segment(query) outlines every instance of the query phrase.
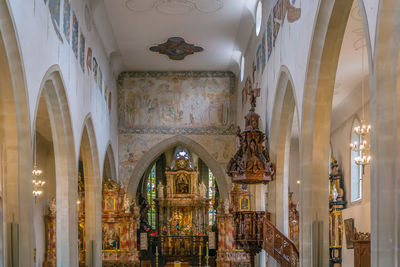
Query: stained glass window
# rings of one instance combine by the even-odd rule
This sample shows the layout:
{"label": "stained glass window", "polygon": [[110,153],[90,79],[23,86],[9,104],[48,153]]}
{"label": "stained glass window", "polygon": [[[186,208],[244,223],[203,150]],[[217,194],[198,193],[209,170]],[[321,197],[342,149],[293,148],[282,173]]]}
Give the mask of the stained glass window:
{"label": "stained glass window", "polygon": [[208,213],[209,219],[209,226],[211,226],[215,225],[216,215],[215,205],[216,197],[216,188],[215,177],[211,170],[209,168],[208,185],[208,198],[210,199],[209,204],[209,209]]}
{"label": "stained glass window", "polygon": [[154,200],[156,197],[156,164],[154,164],[151,170],[147,180],[147,200],[150,207],[148,214],[148,219],[149,223],[152,227],[152,229],[156,229],[156,206]]}

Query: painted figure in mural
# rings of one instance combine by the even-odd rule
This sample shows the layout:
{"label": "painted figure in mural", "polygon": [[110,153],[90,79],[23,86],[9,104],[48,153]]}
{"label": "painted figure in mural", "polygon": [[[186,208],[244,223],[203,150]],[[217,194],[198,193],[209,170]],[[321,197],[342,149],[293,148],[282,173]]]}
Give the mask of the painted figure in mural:
{"label": "painted figure in mural", "polygon": [[273,29],[274,45],[275,47],[275,42],[280,29],[284,22],[287,14],[287,19],[289,23],[292,23],[300,19],[301,15],[301,8],[297,8],[291,4],[289,0],[278,0],[273,9]]}
{"label": "painted figure in mural", "polygon": [[187,177],[183,174],[179,174],[177,177],[176,184],[176,193],[180,194],[184,194],[189,193],[189,186],[187,181]]}

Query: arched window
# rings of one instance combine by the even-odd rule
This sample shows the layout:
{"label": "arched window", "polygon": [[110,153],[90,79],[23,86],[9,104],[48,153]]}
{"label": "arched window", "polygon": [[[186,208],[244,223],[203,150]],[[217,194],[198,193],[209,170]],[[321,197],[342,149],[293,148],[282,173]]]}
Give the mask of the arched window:
{"label": "arched window", "polygon": [[241,57],[240,73],[240,78],[242,82],[244,78],[245,59],[243,55]]}
{"label": "arched window", "polygon": [[[362,166],[355,163],[355,159],[358,157],[361,157],[361,153],[356,151],[351,150],[351,167],[350,172],[351,182],[350,186],[351,196],[351,202],[354,202],[362,199]],[[356,118],[355,117],[351,130],[351,143],[355,143],[356,142],[359,146],[361,139],[360,141],[360,136],[354,133],[354,128],[358,126],[360,126],[360,121]]]}
{"label": "arched window", "polygon": [[210,199],[209,204],[209,218],[208,223],[209,221],[209,226],[211,226],[215,225],[216,213],[215,207],[216,195],[216,187],[215,178],[211,170],[209,169],[208,189],[208,198]]}
{"label": "arched window", "polygon": [[258,36],[260,32],[261,28],[262,18],[262,3],[260,0],[257,5],[256,12],[256,18],[255,22],[256,26],[256,36]]}
{"label": "arched window", "polygon": [[150,207],[149,211],[148,212],[148,221],[149,223],[152,227],[152,229],[156,229],[156,207],[154,199],[156,198],[156,164],[154,164],[149,174],[147,182],[147,200]]}

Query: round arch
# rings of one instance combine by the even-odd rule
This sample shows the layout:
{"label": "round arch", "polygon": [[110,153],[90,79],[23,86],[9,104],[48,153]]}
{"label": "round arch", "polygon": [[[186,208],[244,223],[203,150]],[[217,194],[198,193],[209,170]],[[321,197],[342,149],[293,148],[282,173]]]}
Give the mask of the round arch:
{"label": "round arch", "polygon": [[128,193],[132,196],[136,195],[137,188],[142,177],[149,165],[158,157],[164,152],[169,149],[176,146],[181,145],[187,148],[192,152],[196,153],[212,171],[215,175],[221,197],[226,200],[230,191],[230,183],[228,183],[228,178],[224,171],[217,161],[199,144],[193,140],[189,138],[184,136],[178,135],[165,140],[160,143],[149,150],[140,160],[137,164],[133,171],[133,174],[130,178],[128,186]]}
{"label": "round arch", "polygon": [[[0,256],[5,263],[14,266],[31,266],[33,262],[33,213],[33,202],[31,177],[32,165],[32,154],[30,130],[29,107],[25,82],[25,76],[16,34],[12,18],[6,0],[0,0],[0,15],[1,19],[0,28],[0,124],[0,228],[5,230],[1,235]],[[12,231],[15,227],[19,227],[19,236]],[[15,252],[12,257],[9,250],[12,244]]]}
{"label": "round arch", "polygon": [[290,160],[289,160],[291,141],[292,127],[295,113],[298,116],[296,101],[296,97],[292,78],[290,73],[286,66],[282,66],[278,82],[272,114],[270,138],[271,144],[271,158],[275,164],[276,168],[276,174],[275,179],[271,184],[269,188],[269,203],[273,213],[272,219],[275,219],[276,225],[286,233],[288,233],[288,218],[289,210],[288,199],[289,177],[289,168]]}
{"label": "round arch", "polygon": [[[62,77],[58,65],[53,65],[47,71],[42,81],[37,99],[40,100],[40,97],[43,93],[49,116],[54,149],[56,177],[56,229],[57,265],[63,265],[74,266],[78,259],[78,242],[77,211],[76,207],[77,197],[77,168],[72,125],[67,97]],[[37,100],[36,113],[38,109],[39,103]],[[36,120],[37,114],[34,115]]]}
{"label": "round arch", "polygon": [[[329,193],[328,174],[329,167],[330,133],[333,93],[340,52],[347,23],[353,1],[341,0],[321,1],[316,19],[313,37],[308,62],[304,89],[301,125],[300,178],[301,176],[300,193],[300,258],[303,266],[322,266],[329,262],[329,242],[328,235],[329,227],[328,208],[327,201]],[[365,14],[362,14],[365,37],[369,41],[369,33]],[[367,42],[367,50],[371,52],[371,43]],[[362,0],[354,0],[362,7]],[[361,12],[365,12],[364,8],[360,8]]]}
{"label": "round arch", "polygon": [[102,209],[101,202],[101,182],[100,173],[98,152],[96,138],[91,116],[89,113],[85,119],[82,129],[80,148],[80,155],[82,158],[85,183],[85,231],[86,263],[89,266],[100,266],[102,261],[101,228]]}

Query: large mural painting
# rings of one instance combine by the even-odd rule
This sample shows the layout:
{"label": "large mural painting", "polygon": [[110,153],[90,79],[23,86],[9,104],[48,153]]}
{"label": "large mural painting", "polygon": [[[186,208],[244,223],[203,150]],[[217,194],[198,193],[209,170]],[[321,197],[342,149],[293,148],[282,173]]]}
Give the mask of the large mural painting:
{"label": "large mural painting", "polygon": [[119,107],[119,180],[127,186],[136,166],[149,150],[166,140],[177,135],[185,135],[201,146],[224,168],[235,151],[235,144],[236,100],[236,82],[234,74],[230,72],[126,72],[121,74],[118,81]]}
{"label": "large mural painting", "polygon": [[125,72],[119,76],[119,128],[122,133],[144,133],[181,134],[232,134],[234,129],[233,125],[235,121],[235,82],[234,75],[229,72]]}

